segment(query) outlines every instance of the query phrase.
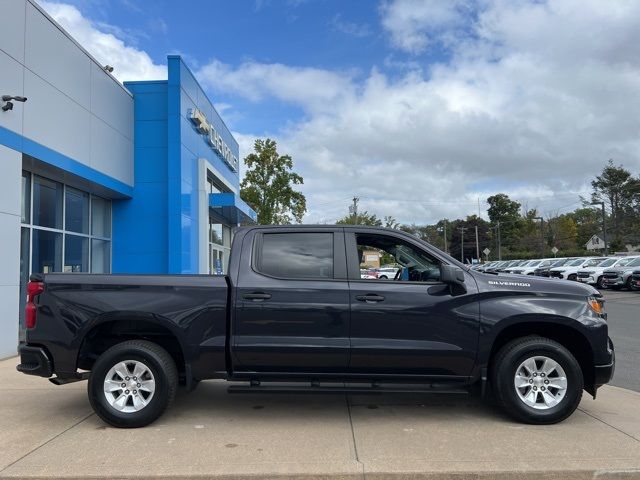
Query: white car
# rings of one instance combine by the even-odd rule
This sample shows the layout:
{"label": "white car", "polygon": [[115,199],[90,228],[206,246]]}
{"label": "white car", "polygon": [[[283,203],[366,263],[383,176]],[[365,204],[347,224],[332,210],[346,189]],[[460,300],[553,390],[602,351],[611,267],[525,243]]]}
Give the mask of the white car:
{"label": "white car", "polygon": [[506,273],[517,273],[514,271],[519,269],[530,262],[530,260],[518,260],[513,263],[510,267],[504,269],[503,272]]}
{"label": "white car", "polygon": [[537,259],[531,260],[520,266],[512,268],[510,272],[516,274],[529,275],[533,275],[536,268],[549,266],[552,262],[556,260],[555,258],[550,258],[546,259]]}
{"label": "white car", "polygon": [[582,257],[570,261],[559,267],[551,268],[549,275],[550,278],[555,278],[566,279],[576,281],[578,273],[583,267],[594,266],[603,261],[607,257]]}
{"label": "white car", "polygon": [[378,275],[377,279],[389,279],[393,280],[395,277],[399,269],[395,267],[383,267],[378,269],[377,268]]}
{"label": "white car", "polygon": [[601,289],[603,288],[602,279],[604,271],[614,268],[623,267],[639,256],[628,256],[626,257],[612,257],[604,258],[601,262],[594,266],[585,268],[579,271],[577,275],[577,280],[580,282],[594,285]]}

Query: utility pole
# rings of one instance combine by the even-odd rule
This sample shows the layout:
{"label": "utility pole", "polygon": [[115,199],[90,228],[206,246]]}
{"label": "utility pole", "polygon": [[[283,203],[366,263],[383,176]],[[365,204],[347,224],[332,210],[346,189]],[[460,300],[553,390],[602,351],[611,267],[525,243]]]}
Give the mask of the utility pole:
{"label": "utility pole", "polygon": [[444,252],[447,253],[448,253],[447,248],[447,231],[446,229],[447,223],[446,219],[444,219],[443,224],[444,243]]}
{"label": "utility pole", "polygon": [[468,227],[459,227],[459,231],[461,232],[461,262],[464,263],[464,233],[467,228]]}
{"label": "utility pole", "polygon": [[497,221],[497,244],[498,256],[498,260],[501,261],[501,238],[500,225],[500,221]]}
{"label": "utility pole", "polygon": [[478,231],[478,227],[476,224],[475,228],[476,246],[476,257],[478,260],[479,263],[480,261],[479,240]]}
{"label": "utility pole", "polygon": [[353,203],[349,208],[349,210],[353,217],[354,222],[357,226],[358,218],[358,207],[359,197],[355,196],[352,198]]}
{"label": "utility pole", "polygon": [[592,205],[601,205],[602,217],[603,239],[605,244],[604,251],[604,256],[608,255],[608,245],[607,241],[606,224],[606,218],[605,203],[606,202],[603,201],[599,202],[592,202]]}

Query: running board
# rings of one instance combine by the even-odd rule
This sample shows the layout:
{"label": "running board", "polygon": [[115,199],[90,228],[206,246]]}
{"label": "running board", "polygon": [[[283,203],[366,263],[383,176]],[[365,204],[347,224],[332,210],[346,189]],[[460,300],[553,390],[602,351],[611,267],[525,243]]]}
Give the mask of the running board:
{"label": "running board", "polygon": [[418,385],[366,384],[362,386],[344,385],[346,386],[332,385],[322,385],[318,383],[295,385],[288,384],[268,385],[263,385],[259,382],[254,381],[248,385],[232,385],[228,387],[227,393],[271,393],[294,394],[310,393],[315,394],[385,394],[390,393],[417,394],[469,394],[469,390],[465,388],[461,388],[449,385]]}

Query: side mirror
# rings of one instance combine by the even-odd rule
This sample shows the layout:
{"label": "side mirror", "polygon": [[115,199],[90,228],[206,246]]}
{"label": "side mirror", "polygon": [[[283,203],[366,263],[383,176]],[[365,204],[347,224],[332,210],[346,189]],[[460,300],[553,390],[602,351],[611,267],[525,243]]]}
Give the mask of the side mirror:
{"label": "side mirror", "polygon": [[441,277],[442,282],[449,285],[453,288],[460,289],[466,293],[466,288],[464,284],[465,280],[465,274],[463,270],[459,267],[451,265],[447,265],[443,264],[440,271]]}

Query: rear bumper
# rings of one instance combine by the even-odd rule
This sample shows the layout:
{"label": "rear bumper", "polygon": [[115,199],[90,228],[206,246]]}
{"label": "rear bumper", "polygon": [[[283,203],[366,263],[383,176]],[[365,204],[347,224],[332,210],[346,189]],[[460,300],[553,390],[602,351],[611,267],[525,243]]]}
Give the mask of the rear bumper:
{"label": "rear bumper", "polygon": [[613,377],[615,370],[615,353],[614,346],[611,340],[612,339],[608,339],[609,350],[611,351],[611,362],[607,364],[601,365],[595,365],[594,370],[594,383],[596,388],[597,388],[609,382]]}
{"label": "rear bumper", "polygon": [[20,357],[20,364],[15,368],[20,372],[31,375],[46,377],[51,377],[53,373],[52,364],[51,360],[44,348],[36,346],[32,346],[25,344],[21,344],[18,350]]}

